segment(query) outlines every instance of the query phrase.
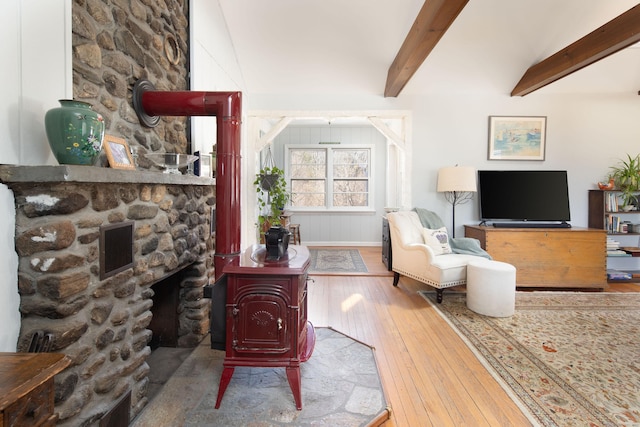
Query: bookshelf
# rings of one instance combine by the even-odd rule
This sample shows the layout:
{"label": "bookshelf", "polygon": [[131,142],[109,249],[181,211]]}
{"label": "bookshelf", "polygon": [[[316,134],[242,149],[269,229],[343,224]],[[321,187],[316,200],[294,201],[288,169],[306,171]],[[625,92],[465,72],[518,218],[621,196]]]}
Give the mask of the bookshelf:
{"label": "bookshelf", "polygon": [[616,282],[625,281],[640,282],[640,236],[640,212],[637,208],[630,210],[623,210],[621,201],[623,192],[614,190],[589,190],[589,196],[588,227],[603,229],[607,231],[607,273],[609,282]]}

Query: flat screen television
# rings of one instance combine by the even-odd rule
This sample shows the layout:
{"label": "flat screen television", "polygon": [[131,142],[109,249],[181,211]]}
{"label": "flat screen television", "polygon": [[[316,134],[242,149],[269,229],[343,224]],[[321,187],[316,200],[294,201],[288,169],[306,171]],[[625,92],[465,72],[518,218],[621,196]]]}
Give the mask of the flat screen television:
{"label": "flat screen television", "polygon": [[[492,221],[494,226],[505,226],[544,227],[548,226],[569,227],[570,215],[567,171],[533,170],[479,170],[478,175],[478,185],[480,212],[482,222]],[[499,221],[508,221],[503,224]]]}

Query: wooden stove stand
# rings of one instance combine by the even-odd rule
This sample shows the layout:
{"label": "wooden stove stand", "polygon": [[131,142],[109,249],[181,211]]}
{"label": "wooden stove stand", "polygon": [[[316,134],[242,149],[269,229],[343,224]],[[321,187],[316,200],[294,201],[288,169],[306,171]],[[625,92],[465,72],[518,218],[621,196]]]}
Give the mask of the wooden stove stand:
{"label": "wooden stove stand", "polygon": [[304,246],[289,245],[287,253],[283,258],[277,261],[267,261],[265,245],[254,245],[246,250],[238,261],[224,267],[223,273],[227,275],[226,330],[225,359],[215,408],[219,408],[222,399],[236,366],[259,367],[285,367],[288,381],[298,410],[302,410],[300,364],[310,358],[315,344],[315,332],[311,323],[307,321],[307,276],[310,263],[309,250]]}

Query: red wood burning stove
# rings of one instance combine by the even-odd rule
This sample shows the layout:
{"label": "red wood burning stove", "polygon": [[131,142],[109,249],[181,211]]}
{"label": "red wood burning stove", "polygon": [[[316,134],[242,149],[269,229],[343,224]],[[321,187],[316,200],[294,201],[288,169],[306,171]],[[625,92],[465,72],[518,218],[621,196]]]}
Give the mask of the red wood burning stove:
{"label": "red wood burning stove", "polygon": [[312,353],[315,343],[315,334],[313,326],[307,319],[307,276],[310,263],[309,250],[304,246],[289,246],[285,255],[277,260],[269,261],[264,245],[254,245],[246,250],[238,260],[225,266],[223,271],[227,278],[226,303],[226,351],[217,399],[215,407],[218,408],[236,366],[259,367],[285,367],[288,381],[298,410],[302,409],[300,364],[308,360]]}

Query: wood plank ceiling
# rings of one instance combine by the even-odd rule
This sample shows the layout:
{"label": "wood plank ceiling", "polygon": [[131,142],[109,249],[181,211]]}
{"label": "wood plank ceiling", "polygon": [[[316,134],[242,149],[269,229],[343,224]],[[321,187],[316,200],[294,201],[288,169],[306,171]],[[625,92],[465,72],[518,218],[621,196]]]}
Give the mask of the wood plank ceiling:
{"label": "wood plank ceiling", "polygon": [[[525,73],[511,93],[512,96],[523,96],[581,69],[640,41],[640,3],[580,39],[540,62],[530,67]],[[402,90],[427,57],[468,2],[468,0],[442,0],[436,1],[426,0],[388,71],[384,97],[397,97]]]}

